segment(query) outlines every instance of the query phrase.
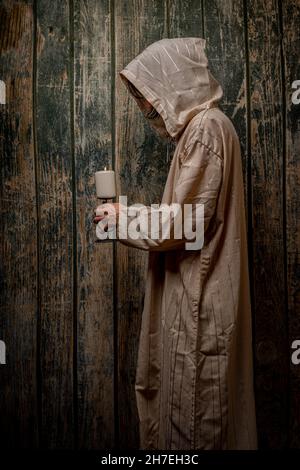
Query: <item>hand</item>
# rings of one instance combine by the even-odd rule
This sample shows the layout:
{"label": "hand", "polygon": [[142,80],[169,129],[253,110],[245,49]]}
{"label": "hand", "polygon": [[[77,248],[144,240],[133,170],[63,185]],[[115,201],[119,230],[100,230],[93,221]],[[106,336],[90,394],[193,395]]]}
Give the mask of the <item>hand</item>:
{"label": "hand", "polygon": [[100,205],[94,210],[95,216],[93,220],[94,223],[96,224],[100,221],[105,217],[109,218],[117,223],[121,207],[121,203],[105,203]]}

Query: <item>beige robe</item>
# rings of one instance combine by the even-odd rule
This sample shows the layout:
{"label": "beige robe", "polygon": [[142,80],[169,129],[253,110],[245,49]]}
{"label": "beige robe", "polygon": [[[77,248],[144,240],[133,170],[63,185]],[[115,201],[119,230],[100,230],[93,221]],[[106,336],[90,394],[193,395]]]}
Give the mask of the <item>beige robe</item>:
{"label": "beige robe", "polygon": [[[151,235],[143,233],[140,239],[129,238],[122,240],[124,233],[119,234],[121,243],[149,251],[149,259],[138,354],[135,389],[140,425],[140,449],[257,449],[254,391],[253,387],[251,317],[243,179],[239,138],[231,121],[217,105],[223,94],[222,88],[209,72],[205,50],[205,40],[201,38],[174,38],[160,40],[150,45],[120,72],[123,81],[130,80],[163,117],[168,132],[177,142],[161,203],[204,203],[204,244],[200,250],[185,250],[185,239],[167,238],[151,239]],[[154,209],[147,205],[146,216],[150,216]]]}

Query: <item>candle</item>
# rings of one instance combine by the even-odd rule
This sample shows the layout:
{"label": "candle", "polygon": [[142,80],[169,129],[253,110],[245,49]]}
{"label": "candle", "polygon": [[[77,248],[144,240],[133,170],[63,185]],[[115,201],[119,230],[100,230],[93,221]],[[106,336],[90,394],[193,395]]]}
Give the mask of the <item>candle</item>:
{"label": "candle", "polygon": [[106,170],[106,166],[103,171],[98,171],[95,173],[96,193],[98,198],[107,199],[113,198],[116,196],[116,192],[115,173],[113,170]]}

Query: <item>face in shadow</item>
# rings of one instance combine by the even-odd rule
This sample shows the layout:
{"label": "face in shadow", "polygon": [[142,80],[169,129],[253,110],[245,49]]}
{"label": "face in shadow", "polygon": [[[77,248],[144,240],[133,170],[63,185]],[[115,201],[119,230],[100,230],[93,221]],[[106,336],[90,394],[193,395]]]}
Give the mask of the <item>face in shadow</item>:
{"label": "face in shadow", "polygon": [[165,123],[162,117],[152,105],[139,91],[132,83],[128,81],[128,87],[130,90],[133,97],[137,103],[143,114],[149,123],[149,124],[162,138],[169,139],[171,137],[166,128]]}

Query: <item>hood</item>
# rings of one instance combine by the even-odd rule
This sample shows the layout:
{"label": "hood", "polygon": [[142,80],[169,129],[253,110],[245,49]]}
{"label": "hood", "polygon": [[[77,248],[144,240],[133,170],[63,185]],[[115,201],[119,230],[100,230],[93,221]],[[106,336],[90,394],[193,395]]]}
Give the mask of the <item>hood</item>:
{"label": "hood", "polygon": [[206,40],[198,37],[188,37],[186,38],[164,38],[153,43],[146,48],[129,63],[119,74],[128,89],[128,79],[136,87],[161,115],[165,123],[166,128],[171,137],[177,139],[191,119],[204,108],[216,106],[224,94],[220,85],[210,72],[205,51]]}

